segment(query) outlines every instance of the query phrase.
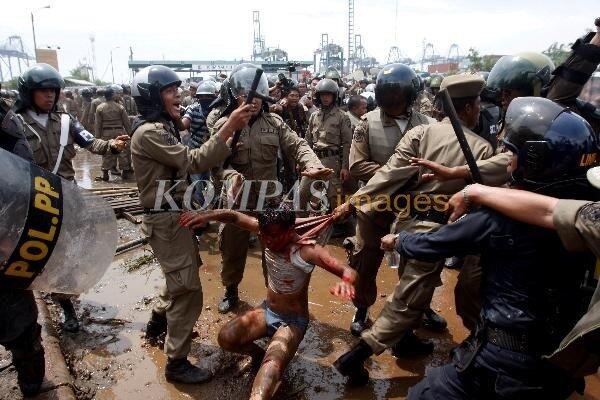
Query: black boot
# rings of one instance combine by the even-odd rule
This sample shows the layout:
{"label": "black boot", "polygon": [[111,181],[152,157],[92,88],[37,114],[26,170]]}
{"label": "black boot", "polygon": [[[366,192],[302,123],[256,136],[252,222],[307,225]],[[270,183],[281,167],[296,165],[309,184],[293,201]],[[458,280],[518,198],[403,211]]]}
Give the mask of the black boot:
{"label": "black boot", "polygon": [[109,171],[107,170],[102,170],[102,176],[95,178],[96,180],[108,182],[109,180]]}
{"label": "black boot", "polygon": [[349,383],[353,385],[360,386],[366,385],[369,380],[369,373],[364,367],[364,362],[374,353],[368,344],[361,339],[352,349],[338,358],[333,365],[341,374],[349,378]]}
{"label": "black boot", "polygon": [[121,178],[122,180],[126,180],[131,179],[133,175],[132,174],[131,170],[123,170],[121,174]]}
{"label": "black boot", "polygon": [[14,342],[6,347],[12,352],[12,361],[17,373],[18,384],[24,397],[31,397],[37,394],[41,387],[45,373],[45,363],[44,350],[41,341],[41,326],[37,323]]}
{"label": "black boot", "polygon": [[354,317],[351,324],[350,331],[353,336],[360,337],[361,333],[365,330],[369,328],[371,324],[369,318],[368,307],[358,307]]}
{"label": "black boot", "polygon": [[165,368],[165,376],[168,381],[171,381],[189,384],[196,384],[205,382],[212,378],[212,375],[210,371],[206,369],[197,367],[191,364],[186,358],[178,359],[169,359]]}
{"label": "black boot", "polygon": [[121,175],[121,172],[116,168],[111,168],[110,170],[110,174],[118,176],[119,175]]}
{"label": "black boot", "polygon": [[447,321],[440,315],[431,309],[429,309],[424,312],[422,320],[422,325],[423,327],[432,331],[441,333],[446,331],[447,325]]}
{"label": "black boot", "polygon": [[224,297],[221,301],[218,306],[218,312],[223,314],[228,312],[234,308],[238,303],[239,299],[237,286],[228,286],[225,293]]}
{"label": "black boot", "polygon": [[151,344],[156,345],[160,343],[164,343],[164,341],[167,331],[167,321],[166,316],[157,313],[152,311],[151,317],[147,324],[145,337]]}
{"label": "black boot", "polygon": [[76,312],[73,305],[72,301],[69,299],[63,299],[58,302],[63,310],[64,320],[62,326],[64,330],[71,333],[75,333],[79,331],[79,323]]}
{"label": "black boot", "polygon": [[425,356],[431,354],[434,349],[434,345],[431,340],[421,339],[415,335],[410,329],[402,338],[402,339],[392,347],[392,354],[398,358],[409,358]]}

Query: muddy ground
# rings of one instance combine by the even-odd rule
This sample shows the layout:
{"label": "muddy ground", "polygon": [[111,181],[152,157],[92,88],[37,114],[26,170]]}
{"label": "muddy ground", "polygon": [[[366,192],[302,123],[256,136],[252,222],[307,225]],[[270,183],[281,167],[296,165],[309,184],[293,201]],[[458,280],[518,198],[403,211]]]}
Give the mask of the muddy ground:
{"label": "muddy ground", "polygon": [[[149,245],[117,256],[104,277],[93,289],[79,297],[76,306],[82,322],[82,331],[77,334],[61,333],[61,347],[75,381],[75,394],[80,399],[128,399],[135,400],[164,399],[246,399],[254,376],[248,371],[246,358],[223,352],[216,343],[218,328],[237,314],[222,315],[217,313],[216,306],[223,292],[219,276],[220,256],[216,250],[217,242],[216,225],[201,240],[201,253],[204,263],[200,271],[204,294],[203,311],[196,325],[191,360],[211,369],[216,375],[209,383],[197,386],[167,383],[164,378],[165,357],[161,349],[146,345],[143,334],[155,295],[162,281],[160,268],[153,258]],[[371,359],[367,366],[371,374],[371,382],[365,388],[350,388],[345,385],[345,378],[332,368],[333,361],[357,341],[348,331],[354,308],[330,295],[327,290],[336,278],[320,269],[315,269],[310,286],[310,300],[311,323],[297,354],[288,369],[276,397],[280,399],[404,399],[408,388],[420,380],[428,366],[436,366],[445,362],[450,349],[466,337],[466,331],[455,313],[453,293],[457,271],[445,270],[442,277],[444,286],[436,290],[432,306],[448,320],[449,330],[441,335],[418,329],[417,334],[434,339],[437,348],[432,356],[415,360],[397,360],[387,352]],[[242,302],[236,313],[242,312],[261,303],[266,293],[260,265],[260,251],[258,245],[250,250],[244,279],[240,287]],[[77,181],[85,188],[100,186],[92,178],[98,174],[99,157],[81,151],[77,158]],[[378,277],[379,295],[371,313],[376,316],[397,281],[397,273],[383,264]],[[20,399],[12,366],[0,371],[0,399]],[[140,237],[139,225],[119,219],[119,242],[123,243]],[[600,399],[600,379],[593,377],[588,380],[586,399]],[[339,239],[330,244],[331,252],[340,259],[346,258]],[[60,316],[56,307],[48,301],[56,326],[60,330]],[[121,182],[119,177],[103,186],[133,186],[134,182]],[[0,369],[10,363],[10,356],[0,350]]]}

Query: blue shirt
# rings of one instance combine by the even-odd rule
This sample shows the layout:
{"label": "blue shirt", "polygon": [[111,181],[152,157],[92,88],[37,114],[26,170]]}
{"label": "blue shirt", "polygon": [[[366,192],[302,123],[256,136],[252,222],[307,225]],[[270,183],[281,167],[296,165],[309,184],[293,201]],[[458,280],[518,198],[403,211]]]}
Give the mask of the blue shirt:
{"label": "blue shirt", "polygon": [[206,116],[204,110],[199,102],[195,102],[186,108],[186,112],[184,118],[190,119],[190,137],[191,135],[189,146],[191,148],[198,148],[208,140],[210,136],[208,128],[206,124]]}

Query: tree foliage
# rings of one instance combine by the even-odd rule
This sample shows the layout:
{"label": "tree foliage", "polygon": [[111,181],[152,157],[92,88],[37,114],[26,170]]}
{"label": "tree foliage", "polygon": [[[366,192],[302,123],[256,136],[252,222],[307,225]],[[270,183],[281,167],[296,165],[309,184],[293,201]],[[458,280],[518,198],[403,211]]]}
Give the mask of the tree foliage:
{"label": "tree foliage", "polygon": [[70,75],[72,78],[81,80],[90,81],[90,67],[87,65],[80,62],[75,68],[70,71]]}
{"label": "tree foliage", "polygon": [[558,44],[558,42],[554,42],[542,53],[546,55],[554,62],[555,66],[557,66],[563,63],[567,59],[570,52],[570,46],[565,44]]}

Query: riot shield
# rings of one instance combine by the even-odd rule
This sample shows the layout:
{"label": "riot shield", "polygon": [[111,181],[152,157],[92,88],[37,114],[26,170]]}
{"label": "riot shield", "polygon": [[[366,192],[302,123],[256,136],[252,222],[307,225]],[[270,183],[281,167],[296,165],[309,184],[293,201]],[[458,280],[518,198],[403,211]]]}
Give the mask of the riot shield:
{"label": "riot shield", "polygon": [[0,287],[25,289],[74,294],[85,292],[98,282],[113,260],[117,239],[117,227],[114,212],[102,198],[85,192],[74,183],[61,178],[0,148],[0,236]]}

